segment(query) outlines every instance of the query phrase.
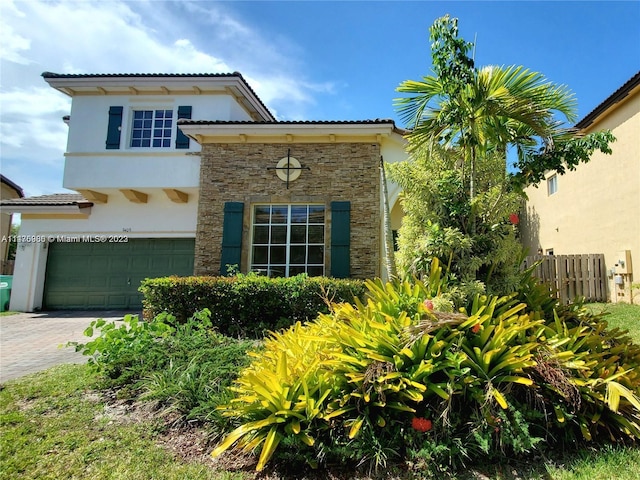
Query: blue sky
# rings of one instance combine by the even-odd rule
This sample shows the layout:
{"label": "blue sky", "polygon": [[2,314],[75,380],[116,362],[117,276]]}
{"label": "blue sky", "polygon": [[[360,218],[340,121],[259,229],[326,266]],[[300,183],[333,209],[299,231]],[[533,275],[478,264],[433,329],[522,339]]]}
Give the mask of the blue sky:
{"label": "blue sky", "polygon": [[45,70],[60,73],[187,73],[240,71],[271,110],[282,120],[349,120],[383,118],[398,119],[393,106],[396,85],[407,79],[416,79],[431,73],[428,29],[434,19],[447,13],[459,19],[461,37],[476,43],[475,64],[522,65],[545,74],[549,80],[570,86],[578,100],[578,118],[582,118],[640,69],[640,1],[385,1],[242,1],[218,2],[210,0],[174,2],[146,0],[129,1],[5,0],[0,3],[0,169],[30,196],[61,192],[67,128],[59,118],[69,113],[70,99],[48,87],[39,75]]}

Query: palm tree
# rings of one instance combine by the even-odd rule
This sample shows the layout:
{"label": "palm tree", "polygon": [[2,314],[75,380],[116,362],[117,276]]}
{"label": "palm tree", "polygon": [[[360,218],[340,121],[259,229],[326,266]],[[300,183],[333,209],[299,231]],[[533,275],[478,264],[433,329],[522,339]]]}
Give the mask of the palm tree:
{"label": "palm tree", "polygon": [[447,87],[449,80],[431,76],[424,77],[422,81],[404,81],[397,90],[410,95],[395,101],[399,114],[411,132],[409,136],[410,143],[414,148],[435,143],[460,149],[464,166],[469,165],[469,196],[472,200],[475,195],[475,171],[477,162],[496,149],[504,154],[506,176],[506,152],[509,147],[515,147],[520,158],[536,154],[542,149],[553,148],[554,140],[568,136],[571,132],[562,126],[562,122],[555,117],[559,112],[570,122],[575,120],[576,100],[567,87],[548,82],[543,75],[520,66],[503,67],[489,66],[474,71],[472,75],[454,91]]}

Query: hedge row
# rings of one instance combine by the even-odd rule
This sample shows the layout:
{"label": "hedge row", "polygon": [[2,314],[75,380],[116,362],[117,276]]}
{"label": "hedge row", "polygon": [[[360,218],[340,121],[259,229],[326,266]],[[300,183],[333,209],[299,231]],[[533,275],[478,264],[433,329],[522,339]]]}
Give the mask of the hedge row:
{"label": "hedge row", "polygon": [[364,283],[358,280],[300,276],[285,278],[270,278],[251,274],[231,277],[164,277],[144,280],[139,290],[143,293],[144,319],[151,319],[161,312],[170,312],[182,323],[197,311],[207,307],[211,312],[211,321],[221,334],[238,337],[261,338],[266,331],[287,327],[298,321],[304,322],[315,319],[320,312],[328,313],[327,299],[336,302],[353,302],[355,297],[363,298],[365,291]]}

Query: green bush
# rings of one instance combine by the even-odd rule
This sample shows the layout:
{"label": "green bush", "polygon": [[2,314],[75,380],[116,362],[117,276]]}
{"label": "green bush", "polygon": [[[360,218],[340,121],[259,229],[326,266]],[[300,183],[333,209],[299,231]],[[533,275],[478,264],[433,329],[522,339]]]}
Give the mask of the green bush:
{"label": "green bush", "polygon": [[357,463],[383,469],[389,461],[403,461],[410,465],[429,465],[431,470],[462,465],[466,462],[526,455],[538,450],[593,440],[635,441],[640,437],[640,349],[619,331],[607,329],[607,323],[578,306],[553,310],[547,318],[540,295],[530,289],[527,295],[536,300],[533,308],[514,296],[477,296],[470,308],[452,312],[436,260],[427,283],[395,283],[367,282],[367,301],[333,305],[332,311],[305,325],[299,323],[282,332],[273,333],[233,386],[234,398],[220,409],[237,426],[213,452],[216,456],[232,446],[261,452],[256,469],[261,470],[273,456],[301,460],[313,465],[323,462]]}
{"label": "green bush", "polygon": [[210,310],[212,324],[222,334],[237,337],[261,338],[266,332],[290,326],[298,321],[303,322],[313,320],[320,312],[327,313],[329,309],[328,302],[353,302],[354,297],[363,297],[365,289],[363,281],[354,280],[342,280],[302,275],[288,278],[271,278],[250,274],[231,277],[167,277],[144,280],[140,288],[143,295],[144,318],[150,319],[163,312],[170,312],[181,323],[198,311],[206,308]]}
{"label": "green bush", "polygon": [[[97,336],[86,343],[72,342],[68,344],[83,354],[89,356],[88,362],[92,370],[100,374],[105,387],[125,387],[134,394],[146,389],[148,397],[165,402],[183,414],[190,415],[200,406],[201,400],[206,400],[214,383],[216,389],[224,389],[236,376],[238,371],[248,363],[246,353],[255,343],[247,340],[238,340],[221,335],[212,328],[209,310],[204,310],[196,313],[184,323],[177,324],[175,318],[166,313],[159,314],[152,322],[142,321],[132,315],[126,315],[122,322],[108,322],[102,319],[94,320],[85,331],[85,335],[91,337],[97,332]],[[195,416],[205,416],[199,413]]]}

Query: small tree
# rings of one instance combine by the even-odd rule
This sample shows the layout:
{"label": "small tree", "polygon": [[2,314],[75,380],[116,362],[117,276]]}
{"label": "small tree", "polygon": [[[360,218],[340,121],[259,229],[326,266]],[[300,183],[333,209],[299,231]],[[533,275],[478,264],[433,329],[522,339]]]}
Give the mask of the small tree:
{"label": "small tree", "polygon": [[[476,68],[469,54],[474,45],[458,37],[457,19],[451,19],[448,15],[436,20],[430,29],[434,75],[426,76],[420,81],[406,80],[397,90],[408,95],[395,101],[399,112],[411,132],[408,136],[412,164],[392,166],[388,175],[404,188],[405,220],[399,236],[400,252],[399,257],[404,273],[418,273],[415,269],[420,257],[442,255],[433,245],[438,245],[437,236],[448,228],[451,239],[460,234],[467,240],[452,243],[458,246],[449,259],[450,271],[464,281],[482,280],[494,293],[506,293],[513,288],[520,257],[514,216],[522,202],[524,187],[540,183],[546,170],[554,170],[561,174],[588,160],[595,148],[610,154],[609,142],[615,140],[609,131],[582,136],[575,129],[564,127],[564,122],[575,121],[576,99],[567,87],[547,81],[543,75],[520,66]],[[510,148],[517,152],[516,172],[508,173],[507,152]]]}

